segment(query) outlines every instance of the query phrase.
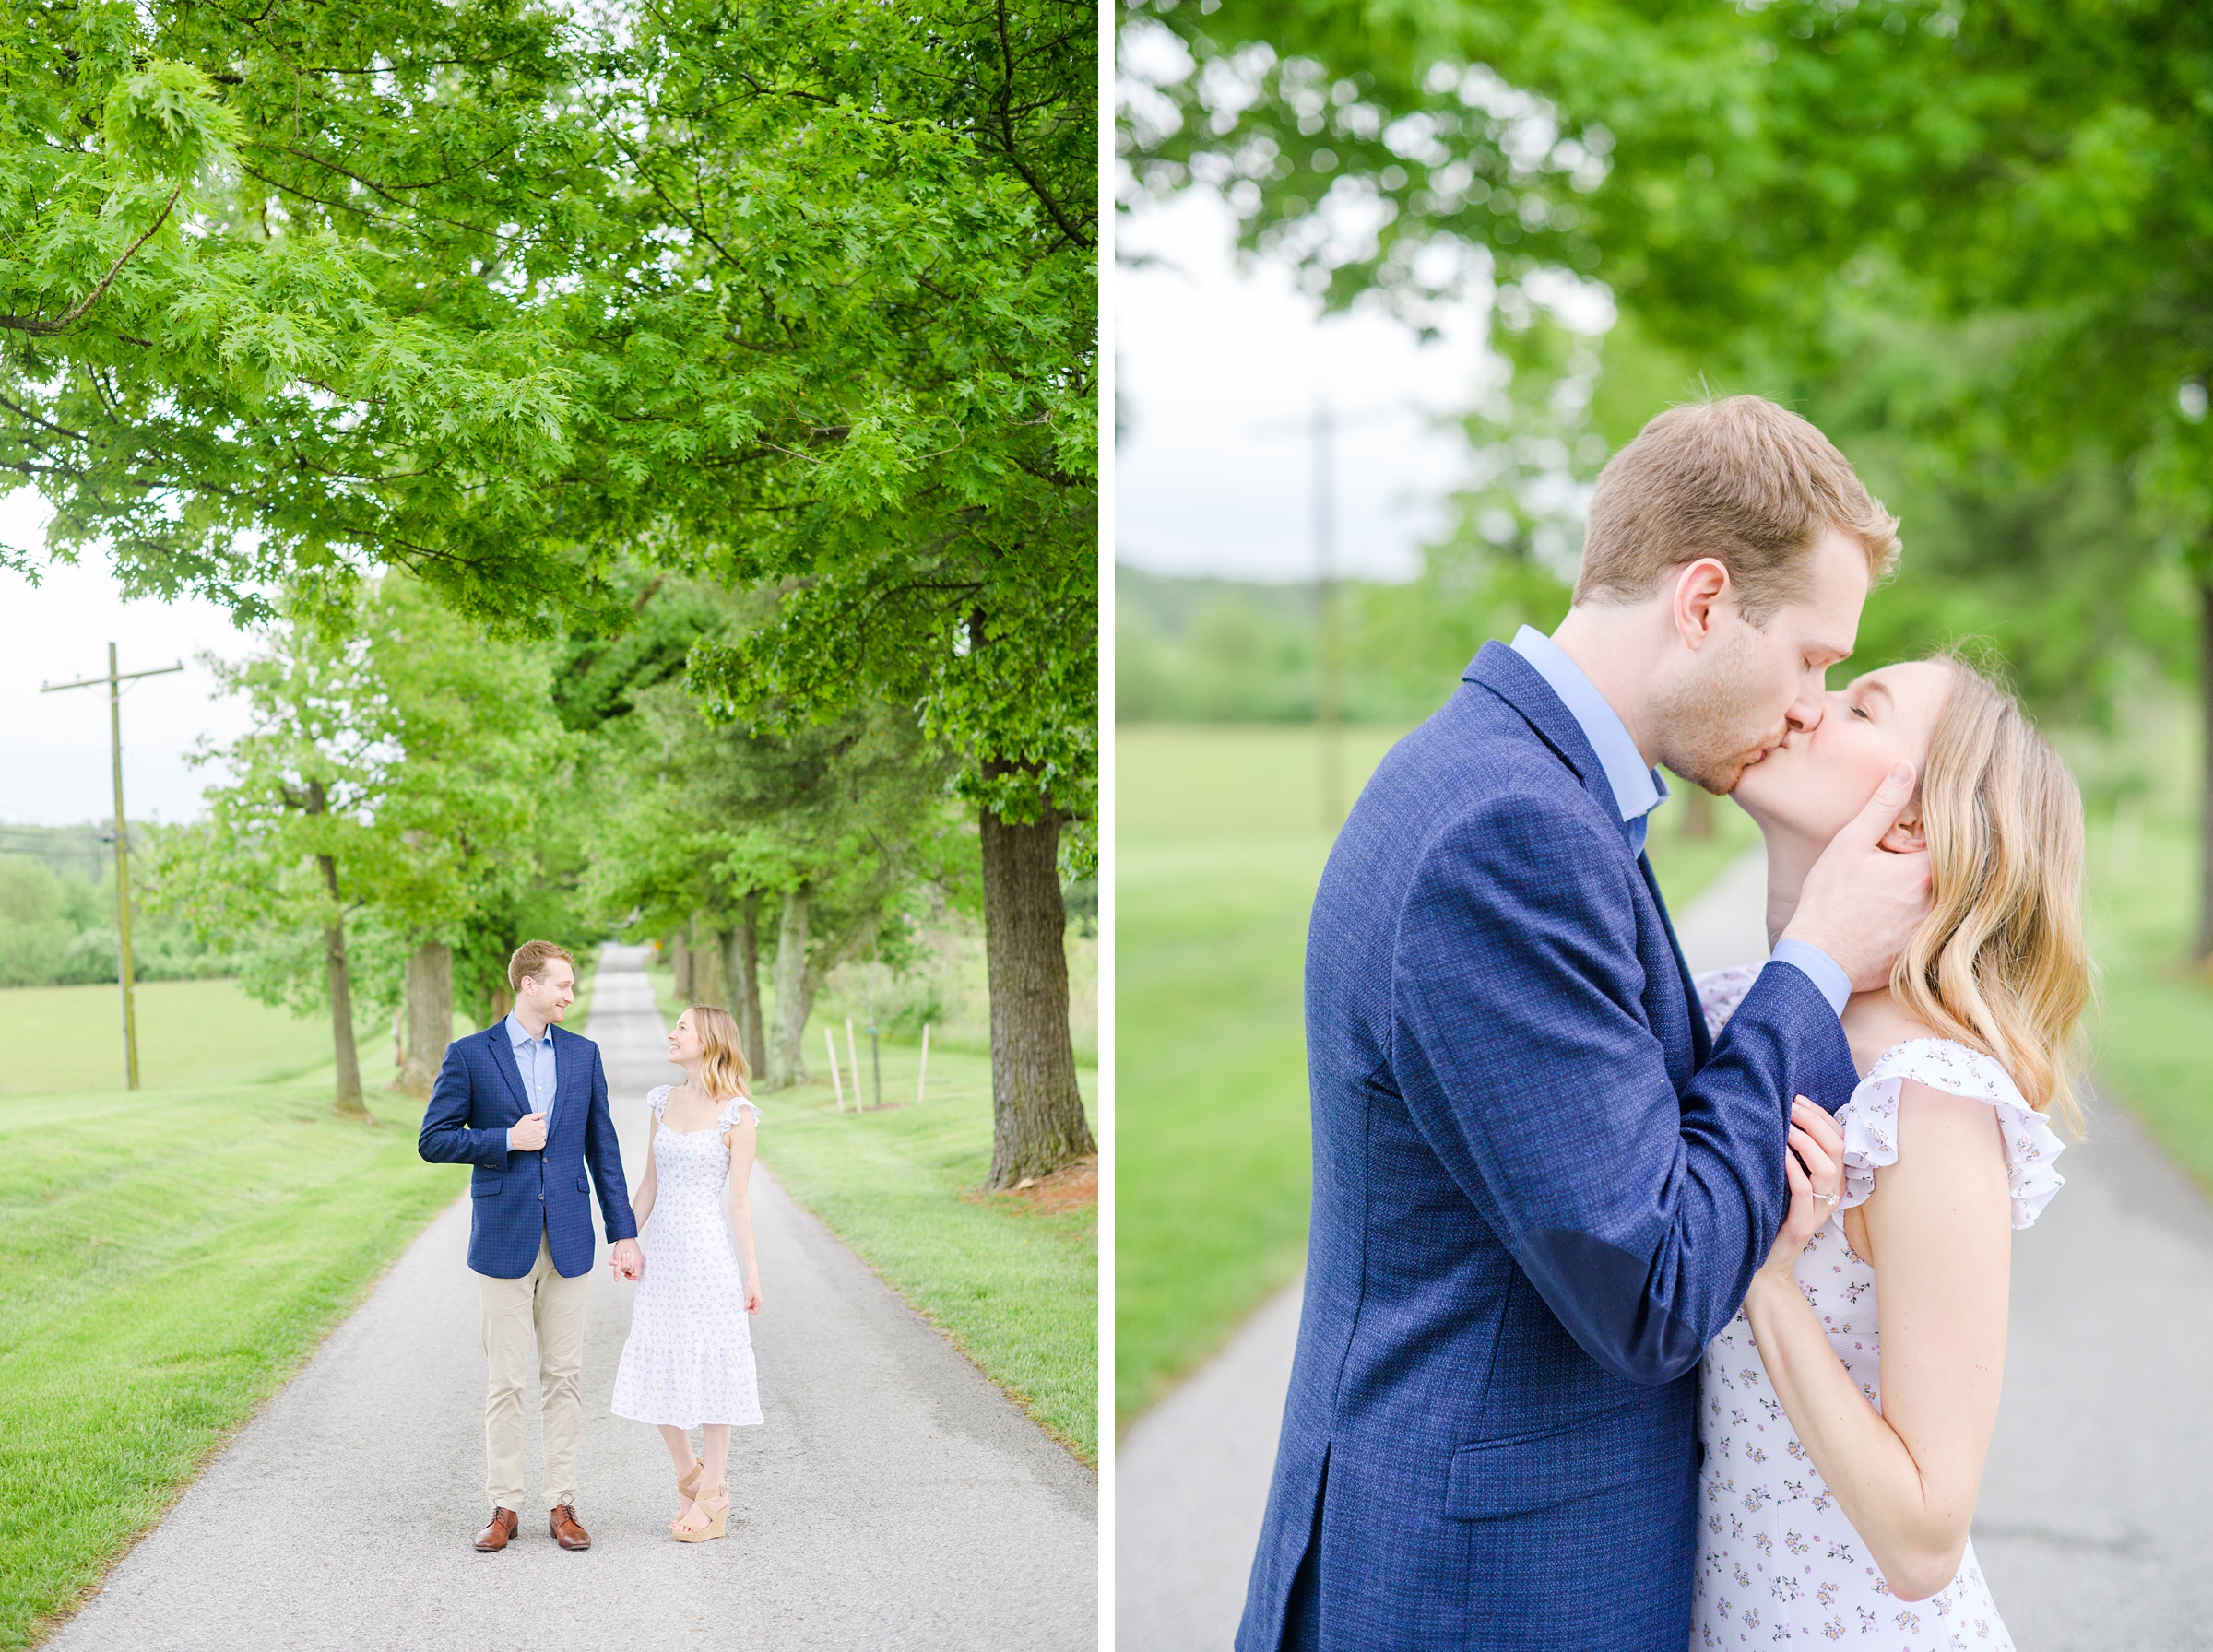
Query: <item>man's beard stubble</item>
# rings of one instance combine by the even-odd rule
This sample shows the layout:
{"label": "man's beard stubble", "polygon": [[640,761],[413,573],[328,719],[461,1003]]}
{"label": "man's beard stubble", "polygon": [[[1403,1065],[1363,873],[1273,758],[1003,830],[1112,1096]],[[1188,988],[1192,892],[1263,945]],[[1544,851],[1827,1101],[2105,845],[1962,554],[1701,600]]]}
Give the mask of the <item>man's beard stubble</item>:
{"label": "man's beard stubble", "polygon": [[1660,761],[1675,773],[1718,796],[1731,793],[1754,755],[1778,736],[1772,725],[1754,720],[1746,709],[1757,668],[1750,639],[1739,631],[1724,643],[1705,671],[1682,679],[1662,697],[1656,709]]}

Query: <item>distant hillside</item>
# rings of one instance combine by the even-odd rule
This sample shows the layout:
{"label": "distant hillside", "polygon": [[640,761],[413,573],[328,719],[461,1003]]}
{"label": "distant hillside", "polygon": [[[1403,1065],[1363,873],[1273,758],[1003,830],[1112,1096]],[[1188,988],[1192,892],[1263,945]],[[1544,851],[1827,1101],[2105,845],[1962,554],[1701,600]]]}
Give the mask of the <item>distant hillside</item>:
{"label": "distant hillside", "polygon": [[[1312,585],[1160,575],[1117,564],[1116,718],[1127,722],[1310,722],[1316,717],[1318,603]],[[1486,638],[1509,636],[1525,620],[1549,630],[1566,608],[1566,591],[1537,571],[1453,561],[1438,555],[1421,580],[1401,584],[1350,581],[1338,586],[1342,714],[1348,722],[1405,725],[1422,719],[1450,696],[1467,663]]]}
{"label": "distant hillside", "polygon": [[[0,987],[92,984],[116,981],[118,971],[114,869],[110,830],[99,824],[57,828],[0,824]],[[132,920],[135,974],[148,981],[234,974],[234,962],[196,943],[180,919],[146,914],[134,899]],[[131,832],[134,864],[147,846],[144,825],[134,823]]]}
{"label": "distant hillside", "polygon": [[[98,883],[112,863],[112,823],[103,821],[62,827],[26,826],[0,823],[0,854],[27,856],[46,863],[56,874],[74,875]],[[144,826],[132,825],[132,847],[135,854],[142,848]]]}
{"label": "distant hillside", "polygon": [[1164,577],[1118,564],[1116,638],[1117,717],[1128,721],[1280,722],[1311,721],[1315,716],[1316,597],[1312,587],[1210,578]]}

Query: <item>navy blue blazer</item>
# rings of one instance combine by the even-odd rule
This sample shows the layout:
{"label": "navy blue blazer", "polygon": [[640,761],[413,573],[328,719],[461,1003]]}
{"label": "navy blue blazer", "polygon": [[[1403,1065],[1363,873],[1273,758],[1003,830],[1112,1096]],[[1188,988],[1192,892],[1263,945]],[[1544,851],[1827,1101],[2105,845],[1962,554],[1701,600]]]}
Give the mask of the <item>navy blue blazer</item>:
{"label": "navy blue blazer", "polygon": [[1695,1543],[1697,1367],[1704,1346],[1734,1316],[1788,1208],[1782,1163],[1791,1096],[1840,1107],[1857,1080],[1837,1016],[1802,971],[1769,964],[1712,1047],[1649,863],[1630,851],[1610,785],[1580,726],[1539,673],[1509,648],[1486,643],[1450,702],[1390,753],[1362,795],[1330,855],[1314,905],[1305,969],[1314,1186],[1303,1316],[1269,1504],[1237,1647],[1269,1652],[1284,1644],[1288,1597],[1310,1542],[1320,1544],[1301,1637],[1330,1651],[1441,1646],[1559,1652],[1678,1652],[1688,1644]]}
{"label": "navy blue blazer", "polygon": [[450,1044],[420,1129],[419,1152],[427,1162],[472,1163],[472,1221],[467,1266],[491,1278],[520,1279],[535,1266],[543,1235],[558,1272],[570,1279],[589,1271],[595,1257],[586,1174],[597,1189],[607,1240],[610,1243],[637,1235],[609,1103],[605,1076],[596,1043],[553,1026],[556,1081],[551,1132],[543,1150],[509,1152],[504,1131],[531,1110],[503,1021]]}

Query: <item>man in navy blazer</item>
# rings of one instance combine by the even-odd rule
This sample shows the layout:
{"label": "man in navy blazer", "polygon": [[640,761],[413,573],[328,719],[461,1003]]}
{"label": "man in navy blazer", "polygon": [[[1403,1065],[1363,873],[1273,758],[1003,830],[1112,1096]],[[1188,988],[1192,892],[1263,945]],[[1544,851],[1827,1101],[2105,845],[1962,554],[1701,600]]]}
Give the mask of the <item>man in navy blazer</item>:
{"label": "man in navy blazer", "polygon": [[586,1550],[591,1540],[575,1518],[577,1460],[581,1435],[580,1377],[585,1294],[595,1255],[588,1189],[596,1188],[614,1267],[636,1279],[642,1261],[597,1044],[557,1026],[574,994],[572,955],[550,941],[529,941],[514,954],[508,968],[515,1010],[492,1027],[450,1044],[421,1125],[418,1150],[426,1161],[473,1164],[469,1268],[480,1276],[481,1328],[488,1365],[486,1427],[490,1521],[475,1537],[479,1552],[503,1550],[518,1530],[523,1493],[523,1399],[534,1346],[540,1380],[545,1495],[551,1535],[563,1550]]}
{"label": "man in navy blazer", "polygon": [[1864,599],[1897,557],[1896,525],[1818,431],[1775,405],[1747,396],[1663,413],[1610,463],[1594,491],[1573,608],[1556,632],[1485,644],[1446,705],[1388,755],[1335,842],[1314,903],[1305,974],[1315,1169],[1304,1313],[1269,1504],[1237,1644],[1240,1652],[1450,1647],[1562,1652],[1680,1652],[1688,1643],[1697,1503],[1696,1371],[1704,1345],[1734,1316],[1787,1210],[1786,1128],[1793,1096],[1836,1109],[1857,1082],[1838,1015],[1851,991],[1878,985],[1927,905],[1925,856],[1884,854],[1876,842],[1911,796],[1911,773],[1895,772],[1810,876],[1789,927],[1717,1044],[1710,1039],[1643,847],[1646,813],[1665,796],[1657,763],[1714,792],[1823,716],[1825,669],[1852,652]]}

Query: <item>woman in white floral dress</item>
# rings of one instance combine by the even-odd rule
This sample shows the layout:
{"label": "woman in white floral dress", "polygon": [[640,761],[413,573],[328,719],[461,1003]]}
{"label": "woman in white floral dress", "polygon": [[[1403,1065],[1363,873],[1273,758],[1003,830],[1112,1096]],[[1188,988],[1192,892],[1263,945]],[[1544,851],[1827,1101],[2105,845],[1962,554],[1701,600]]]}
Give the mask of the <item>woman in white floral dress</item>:
{"label": "woman in white floral dress", "polygon": [[[611,1398],[613,1414],[657,1425],[671,1457],[683,1505],[669,1529],[680,1541],[695,1542],[723,1537],[729,1505],[727,1469],[731,1427],[763,1422],[747,1316],[760,1309],[762,1297],[748,1193],[759,1113],[747,1093],[748,1071],[734,1019],[724,1009],[695,1005],[685,1010],[669,1038],[669,1060],[687,1073],[684,1085],[657,1087],[648,1097],[654,1123],[645,1175],[632,1199],[645,1260]],[[704,1458],[693,1454],[689,1430],[701,1428]],[[742,1275],[732,1251],[732,1235],[744,1262]]]}
{"label": "woman in white floral dress", "polygon": [[[1701,1500],[1693,1648],[1852,1641],[1889,1652],[2012,1646],[1967,1537],[1998,1404],[2005,1349],[2011,1230],[2030,1225],[2062,1183],[2053,1164],[2062,1147],[2045,1116],[2073,1115],[2067,1059],[2089,982],[2080,916],[2082,836],[2079,797],[2064,766],[2006,695],[1963,664],[1950,659],[1888,667],[1832,694],[1824,718],[1746,773],[1734,796],[1763,828],[1769,861],[1769,933],[1781,933],[1813,860],[1894,761],[1914,762],[1922,784],[1886,847],[1929,852],[1934,909],[1884,988],[1852,995],[1842,1020],[1863,1080],[1834,1121],[1803,1102],[1793,1111],[1791,1212],[1738,1316],[1707,1350],[1700,1378]],[[1699,978],[1700,997],[1717,1037],[1755,974],[1745,969]]]}

